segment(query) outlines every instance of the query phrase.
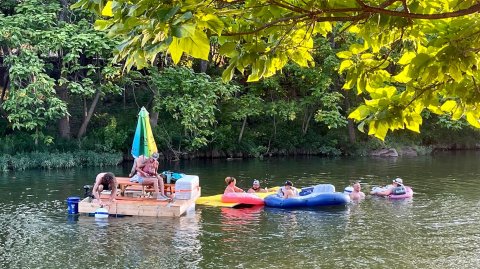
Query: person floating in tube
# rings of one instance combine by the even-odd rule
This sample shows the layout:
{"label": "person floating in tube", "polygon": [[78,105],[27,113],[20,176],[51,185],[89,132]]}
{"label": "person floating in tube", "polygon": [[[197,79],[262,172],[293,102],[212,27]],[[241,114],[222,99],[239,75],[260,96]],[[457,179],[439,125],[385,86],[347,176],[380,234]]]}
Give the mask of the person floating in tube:
{"label": "person floating in tube", "polygon": [[294,187],[293,188],[293,184],[291,181],[287,180],[284,185],[284,186],[279,189],[277,193],[279,196],[285,199],[299,196],[299,194],[298,190]]}
{"label": "person floating in tube", "polygon": [[385,188],[374,188],[370,193],[371,195],[384,196],[388,196],[393,194],[397,194],[398,195],[403,194],[406,192],[405,188],[403,184],[403,180],[401,178],[397,178],[393,180],[391,185],[389,185]]}
{"label": "person floating in tube", "polygon": [[236,180],[234,177],[230,177],[230,176],[225,178],[225,182],[227,185],[227,187],[225,189],[224,194],[231,193],[236,193],[240,192],[240,193],[244,192],[244,190],[236,186]]}

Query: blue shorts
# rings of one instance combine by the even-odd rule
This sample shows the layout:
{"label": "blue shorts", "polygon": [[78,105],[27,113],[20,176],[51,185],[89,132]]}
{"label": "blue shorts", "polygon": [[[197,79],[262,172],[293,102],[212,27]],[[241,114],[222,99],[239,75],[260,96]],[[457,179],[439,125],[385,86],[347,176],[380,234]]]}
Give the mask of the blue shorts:
{"label": "blue shorts", "polygon": [[144,178],[141,176],[137,174],[135,174],[131,179],[130,177],[130,182],[133,182],[143,184]]}

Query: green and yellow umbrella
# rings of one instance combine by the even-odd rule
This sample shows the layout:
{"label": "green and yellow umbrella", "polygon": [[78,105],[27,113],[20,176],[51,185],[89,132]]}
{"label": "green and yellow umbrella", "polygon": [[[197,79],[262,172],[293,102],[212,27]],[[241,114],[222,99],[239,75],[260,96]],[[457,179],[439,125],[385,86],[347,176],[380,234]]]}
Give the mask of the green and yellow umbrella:
{"label": "green and yellow umbrella", "polygon": [[157,152],[157,147],[155,142],[150,124],[149,115],[148,111],[143,107],[142,107],[138,115],[138,121],[136,130],[135,135],[133,141],[131,153],[134,158],[138,158],[141,154],[147,157],[150,157],[152,153]]}

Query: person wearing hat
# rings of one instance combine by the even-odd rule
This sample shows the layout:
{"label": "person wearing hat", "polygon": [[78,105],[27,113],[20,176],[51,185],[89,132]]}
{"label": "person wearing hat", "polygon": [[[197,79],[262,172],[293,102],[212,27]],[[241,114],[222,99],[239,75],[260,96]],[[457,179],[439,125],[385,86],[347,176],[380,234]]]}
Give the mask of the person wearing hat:
{"label": "person wearing hat", "polygon": [[[157,169],[158,171],[159,162],[156,160],[159,158],[159,154],[155,151],[150,157],[146,157],[143,155],[139,156],[134,163],[136,175],[130,180],[139,183],[143,185],[153,185],[156,196],[158,200],[166,200],[171,199],[165,195],[164,188],[164,181],[162,176],[158,174]],[[131,172],[129,176],[131,177],[134,174]]]}
{"label": "person wearing hat", "polygon": [[388,185],[386,189],[381,191],[373,191],[369,194],[380,196],[387,196],[391,195],[394,189],[399,187],[403,187],[403,181],[401,178],[397,178],[393,180],[391,185]]}
{"label": "person wearing hat", "polygon": [[293,188],[293,184],[291,181],[287,180],[284,185],[284,186],[279,189],[277,193],[279,196],[286,199],[286,198],[290,198],[295,197],[299,195],[298,191],[294,186]]}
{"label": "person wearing hat", "polygon": [[253,182],[252,187],[246,192],[251,193],[264,193],[269,191],[266,188],[264,189],[260,187],[260,183],[259,181],[255,179]]}

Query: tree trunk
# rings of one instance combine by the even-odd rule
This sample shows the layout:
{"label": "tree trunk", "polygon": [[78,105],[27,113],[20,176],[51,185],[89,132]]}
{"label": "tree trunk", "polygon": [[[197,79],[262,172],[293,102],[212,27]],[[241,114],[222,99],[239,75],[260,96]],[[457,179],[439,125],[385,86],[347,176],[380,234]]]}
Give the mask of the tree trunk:
{"label": "tree trunk", "polygon": [[[348,121],[348,125],[347,123],[348,130],[349,142],[353,144],[356,142],[355,125],[352,119],[347,119]],[[345,110],[348,114],[350,112],[351,104],[350,106],[349,94],[345,92],[344,97]]]}
{"label": "tree trunk", "polygon": [[240,143],[242,139],[246,124],[247,120],[247,116],[246,115],[243,121],[242,127],[238,138],[238,143]]}
{"label": "tree trunk", "polygon": [[[71,138],[70,117],[68,113],[64,116],[64,117],[58,120],[58,128],[60,137],[64,139],[70,140]],[[57,87],[56,91],[61,100],[68,104],[68,92],[65,86]]]}
{"label": "tree trunk", "polygon": [[356,142],[355,127],[353,120],[349,119],[348,120],[348,129],[349,139],[350,143],[354,144]]}
{"label": "tree trunk", "polygon": [[[314,113],[315,112],[312,112],[308,114],[308,117],[306,114],[305,124],[304,122],[303,127],[302,132],[304,136],[307,132],[309,127],[309,124]],[[309,111],[305,112],[308,113],[308,112]]]}
{"label": "tree trunk", "polygon": [[159,112],[152,112],[150,115],[150,124],[153,129],[155,127],[158,126],[158,124]]}
{"label": "tree trunk", "polygon": [[0,100],[0,112],[5,116],[6,116],[6,112],[3,109],[2,105],[6,95],[8,89],[10,85],[10,81],[8,73],[6,70],[3,76],[3,81],[1,87],[2,93],[1,91]]}
{"label": "tree trunk", "polygon": [[206,73],[208,66],[208,61],[204,60],[201,60],[200,63],[200,72],[202,73]]}
{"label": "tree trunk", "polygon": [[86,116],[78,132],[77,138],[79,139],[83,137],[85,135],[87,128],[89,122],[93,114],[99,99],[101,94],[101,90],[97,90],[94,98]]}

